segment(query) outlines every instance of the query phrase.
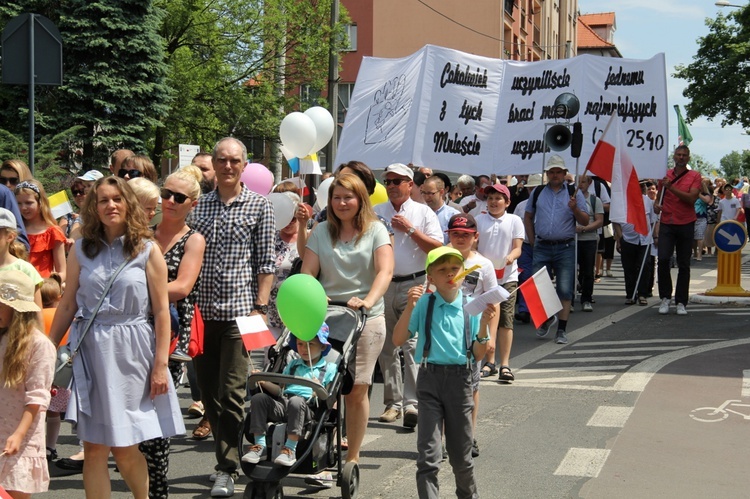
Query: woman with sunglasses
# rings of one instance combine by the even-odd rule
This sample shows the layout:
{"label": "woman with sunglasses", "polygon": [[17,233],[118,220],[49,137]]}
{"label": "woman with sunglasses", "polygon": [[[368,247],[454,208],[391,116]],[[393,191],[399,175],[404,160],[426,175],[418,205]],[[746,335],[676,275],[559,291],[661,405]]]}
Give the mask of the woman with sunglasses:
{"label": "woman with sunglasses", "polygon": [[0,183],[13,190],[18,183],[24,181],[32,179],[33,177],[26,163],[18,159],[11,159],[9,160],[5,160],[0,168]]}
{"label": "woman with sunglasses", "polygon": [[157,171],[151,159],[147,156],[138,154],[125,158],[116,173],[119,177],[124,179],[127,181],[133,178],[140,177],[144,177],[157,184],[158,178]]}
{"label": "woman with sunglasses", "polygon": [[[197,203],[201,192],[202,173],[196,166],[188,165],[176,171],[167,177],[160,191],[162,202],[162,221],[154,227],[154,237],[159,246],[167,264],[168,283],[167,290],[170,304],[175,306],[179,320],[177,347],[168,364],[171,375],[176,387],[180,376],[183,362],[173,360],[175,352],[187,352],[196,300],[197,283],[202,263],[205,246],[205,238],[186,225],[186,219]],[[170,443],[168,438],[157,438],[140,443],[140,449],[146,458],[149,472],[149,498],[160,498],[168,496],[168,483],[167,478]],[[197,388],[196,380],[190,380],[191,392],[194,400],[200,400],[200,394],[193,391]]]}
{"label": "woman with sunglasses", "polygon": [[[96,180],[103,177],[102,173],[96,170],[89,170],[82,175],[75,178],[70,186],[73,201],[76,207],[81,210],[86,195]],[[66,246],[66,254],[75,240],[80,237],[81,219],[79,213],[74,211],[65,215],[58,220],[58,225],[63,231],[67,239]]]}

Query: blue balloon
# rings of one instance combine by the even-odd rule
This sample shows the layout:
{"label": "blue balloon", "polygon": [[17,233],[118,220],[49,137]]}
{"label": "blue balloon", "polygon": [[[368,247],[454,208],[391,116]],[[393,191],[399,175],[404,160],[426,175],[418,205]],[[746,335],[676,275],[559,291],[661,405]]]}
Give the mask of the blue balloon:
{"label": "blue balloon", "polygon": [[288,160],[288,163],[291,170],[293,174],[297,174],[299,170],[299,158],[295,157]]}

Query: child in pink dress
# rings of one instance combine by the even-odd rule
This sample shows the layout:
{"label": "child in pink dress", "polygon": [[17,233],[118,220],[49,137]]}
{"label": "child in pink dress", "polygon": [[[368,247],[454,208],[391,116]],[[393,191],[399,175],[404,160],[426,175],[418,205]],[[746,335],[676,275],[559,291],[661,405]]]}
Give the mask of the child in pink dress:
{"label": "child in pink dress", "polygon": [[45,434],[44,427],[45,413],[50,400],[50,390],[53,377],[55,358],[55,349],[52,343],[36,326],[37,313],[41,310],[34,301],[35,286],[30,277],[18,270],[0,271],[0,398],[3,404],[3,413],[0,419],[0,443],[2,450],[0,457],[0,486],[17,499],[48,490],[49,475],[45,451]]}

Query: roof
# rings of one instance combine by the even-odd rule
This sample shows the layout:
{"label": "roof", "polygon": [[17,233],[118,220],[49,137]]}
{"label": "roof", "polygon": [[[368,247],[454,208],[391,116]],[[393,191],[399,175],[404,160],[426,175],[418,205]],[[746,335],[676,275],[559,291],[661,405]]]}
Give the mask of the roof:
{"label": "roof", "polygon": [[[578,51],[589,49],[592,50],[609,50],[618,57],[622,57],[615,44],[609,42],[600,37],[592,28],[592,24],[586,19],[594,18],[597,19],[606,19],[608,15],[614,23],[614,13],[603,13],[601,14],[592,14],[580,15],[579,18],[577,37],[577,47]],[[593,24],[595,26],[601,26],[601,24]]]}
{"label": "roof", "polygon": [[585,23],[590,26],[614,26],[616,29],[615,20],[615,12],[607,12],[605,13],[601,13],[583,14],[579,15],[579,19]]}

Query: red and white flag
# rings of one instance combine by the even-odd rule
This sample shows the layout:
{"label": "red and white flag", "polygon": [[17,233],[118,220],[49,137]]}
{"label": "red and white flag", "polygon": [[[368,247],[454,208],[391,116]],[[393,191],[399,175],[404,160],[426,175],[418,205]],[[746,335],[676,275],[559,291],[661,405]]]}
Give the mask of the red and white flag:
{"label": "red and white flag", "polygon": [[602,135],[596,145],[587,165],[586,170],[602,179],[611,182],[611,189],[610,220],[617,223],[628,223],[633,225],[636,232],[646,236],[649,232],[649,226],[646,216],[642,194],[636,169],[628,153],[620,121],[616,111],[612,115]]}
{"label": "red and white flag", "polygon": [[261,315],[252,315],[254,316],[241,317],[235,318],[245,347],[249,351],[266,347],[275,344],[276,340],[263,319]]}
{"label": "red and white flag", "polygon": [[518,287],[518,291],[522,293],[528,309],[534,323],[535,327],[539,327],[550,317],[562,309],[562,305],[559,299],[546,267],[545,265],[540,270]]}
{"label": "red and white flag", "polygon": [[12,498],[8,492],[1,486],[0,487],[0,499],[12,499]]}

